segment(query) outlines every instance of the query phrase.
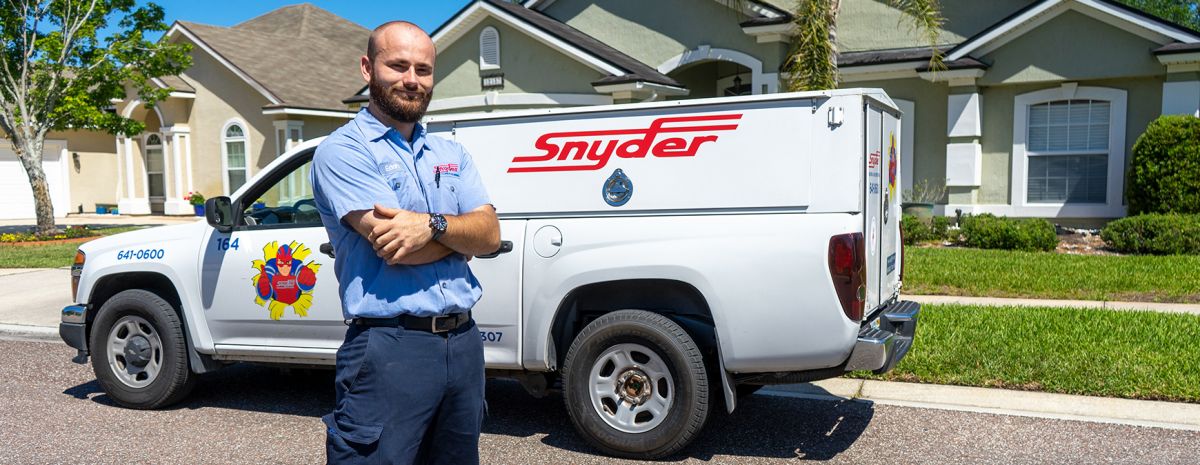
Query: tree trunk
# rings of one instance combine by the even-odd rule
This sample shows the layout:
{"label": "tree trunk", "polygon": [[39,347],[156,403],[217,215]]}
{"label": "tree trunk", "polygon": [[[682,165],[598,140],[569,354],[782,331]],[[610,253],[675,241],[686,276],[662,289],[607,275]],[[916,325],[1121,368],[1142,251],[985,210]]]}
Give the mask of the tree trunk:
{"label": "tree trunk", "polygon": [[16,146],[17,154],[26,172],[33,194],[37,224],[35,233],[41,235],[52,234],[56,229],[53,206],[48,185],[42,164],[42,156],[43,140],[39,138],[29,138],[18,142]]}

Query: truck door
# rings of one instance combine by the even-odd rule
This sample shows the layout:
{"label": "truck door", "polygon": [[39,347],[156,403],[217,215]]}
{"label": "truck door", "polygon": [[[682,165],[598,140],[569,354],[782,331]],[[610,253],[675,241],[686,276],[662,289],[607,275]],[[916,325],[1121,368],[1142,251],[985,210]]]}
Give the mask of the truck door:
{"label": "truck door", "polygon": [[900,150],[902,146],[901,141],[900,118],[888,112],[882,112],[882,137],[884,151],[881,163],[883,172],[883,198],[880,228],[880,241],[878,281],[879,299],[886,303],[898,289],[898,276],[902,258],[899,254],[900,247],[899,226],[901,219],[901,155]]}
{"label": "truck door", "polygon": [[887,187],[885,183],[886,169],[886,162],[882,139],[883,114],[881,110],[869,104],[866,107],[865,144],[865,170],[866,188],[864,198],[864,233],[866,257],[866,289],[865,312],[869,313],[880,305],[879,275],[880,271],[880,240],[881,226],[885,220],[884,216],[887,212],[883,207]]}
{"label": "truck door", "polygon": [[201,249],[201,296],[207,321],[216,344],[230,346],[257,346],[334,349],[340,346],[345,332],[338,289],[332,258],[320,251],[321,245],[329,241],[316,209],[309,178],[312,149],[258,180],[233,206],[239,209],[244,221],[229,234],[211,230]]}
{"label": "truck door", "polygon": [[[484,294],[472,311],[484,345],[485,363],[489,369],[521,369],[520,358],[522,347],[522,313],[523,259],[527,219],[506,219],[503,214],[506,205],[496,205],[500,218],[502,253],[474,258],[469,265],[481,285]],[[429,133],[458,142],[466,148],[479,170],[485,189],[493,192],[502,180],[497,178],[498,173],[488,168],[497,165],[496,160],[501,159],[506,161],[511,158],[511,154],[496,150],[496,141],[511,136],[502,131],[508,129],[461,122],[457,123],[432,123],[427,128]]]}

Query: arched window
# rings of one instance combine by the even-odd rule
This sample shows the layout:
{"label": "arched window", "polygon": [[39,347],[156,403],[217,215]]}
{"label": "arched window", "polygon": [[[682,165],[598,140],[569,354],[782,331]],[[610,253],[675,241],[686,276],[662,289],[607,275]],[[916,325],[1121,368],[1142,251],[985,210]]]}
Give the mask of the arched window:
{"label": "arched window", "polygon": [[245,130],[240,122],[232,121],[227,123],[223,131],[223,158],[225,178],[225,194],[228,195],[235,191],[245,183],[248,177],[248,141]]}
{"label": "arched window", "polygon": [[[1012,194],[1014,206],[1027,210],[1020,216],[1104,217],[1121,216],[1125,158],[1126,90],[1118,89],[1065,85],[1016,96],[1014,104],[1014,137]],[[1044,212],[1031,210],[1041,208]]]}
{"label": "arched window", "polygon": [[480,69],[485,70],[500,69],[500,44],[498,31],[493,27],[490,26],[483,29],[479,36],[480,50]]}

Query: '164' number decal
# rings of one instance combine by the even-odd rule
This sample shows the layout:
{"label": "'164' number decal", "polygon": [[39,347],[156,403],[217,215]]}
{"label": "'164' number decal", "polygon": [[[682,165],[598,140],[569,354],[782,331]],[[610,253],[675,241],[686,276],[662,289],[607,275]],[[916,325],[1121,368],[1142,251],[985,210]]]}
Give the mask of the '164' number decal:
{"label": "'164' number decal", "polygon": [[239,238],[234,238],[231,243],[230,238],[215,238],[216,246],[218,250],[222,251],[227,250],[231,248],[235,250],[239,249]]}

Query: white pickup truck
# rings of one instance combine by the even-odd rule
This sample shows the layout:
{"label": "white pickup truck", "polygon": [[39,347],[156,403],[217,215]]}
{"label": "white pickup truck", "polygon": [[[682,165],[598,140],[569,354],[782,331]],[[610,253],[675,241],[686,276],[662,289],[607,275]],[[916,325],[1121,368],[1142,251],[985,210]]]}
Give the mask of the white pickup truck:
{"label": "white pickup truck", "polygon": [[[909,351],[920,306],[899,299],[903,263],[899,227],[899,110],[881,90],[845,90],[430,118],[429,132],[459,142],[470,151],[500,215],[503,248],[470,262],[485,291],[474,312],[484,343],[489,376],[516,378],[535,396],[558,390],[579,433],[604,452],[627,457],[661,457],[688,445],[718,403],[732,412],[738,398],[763,385],[814,381],[856,370],[888,371]],[[235,361],[331,367],[345,332],[331,250],[313,203],[308,171],[317,139],[278,158],[232,196],[209,199],[206,222],[136,231],[95,240],[80,247],[72,274],[75,304],[64,309],[59,333],[85,364],[89,354],[100,385],[119,405],[155,409],[183,399],[199,375]]]}

